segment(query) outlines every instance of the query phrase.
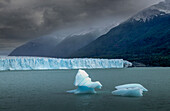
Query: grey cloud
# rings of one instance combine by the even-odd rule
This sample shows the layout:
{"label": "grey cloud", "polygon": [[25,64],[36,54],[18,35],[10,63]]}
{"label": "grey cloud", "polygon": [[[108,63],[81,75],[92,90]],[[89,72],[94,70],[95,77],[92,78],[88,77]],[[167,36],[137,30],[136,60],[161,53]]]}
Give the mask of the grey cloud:
{"label": "grey cloud", "polygon": [[2,46],[11,47],[10,44],[15,47],[16,46],[31,39],[51,33],[60,30],[70,29],[82,27],[89,27],[97,25],[101,25],[106,24],[110,24],[124,20],[130,16],[154,3],[158,2],[163,0],[0,0],[0,45],[3,42],[7,43]]}

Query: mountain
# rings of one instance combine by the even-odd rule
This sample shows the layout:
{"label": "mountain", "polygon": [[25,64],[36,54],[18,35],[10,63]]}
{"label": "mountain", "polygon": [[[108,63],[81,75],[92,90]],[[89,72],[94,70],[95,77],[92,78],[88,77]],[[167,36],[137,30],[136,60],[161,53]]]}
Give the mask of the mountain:
{"label": "mountain", "polygon": [[72,53],[71,57],[85,57],[106,58],[122,58],[130,61],[133,62],[133,61],[143,63],[150,66],[170,66],[170,4],[169,0],[164,1],[152,6],[138,13],[126,21],[122,23],[116,27],[112,28],[107,34],[103,35],[92,42],[88,45],[80,49],[73,54]]}
{"label": "mountain", "polygon": [[73,35],[69,37],[66,38],[54,47],[54,50],[51,50],[50,55],[53,55],[53,57],[69,57],[71,53],[72,54],[73,53],[79,49],[85,46],[96,39],[99,36],[98,33],[94,32],[88,32],[88,33],[77,35]]}
{"label": "mountain", "polygon": [[50,50],[52,50],[56,45],[57,44],[60,42],[60,39],[58,39],[55,37],[49,37],[43,36],[45,37],[40,37],[30,41],[18,47],[12,51],[9,55],[10,56],[39,56],[44,57],[49,56]]}
{"label": "mountain", "polygon": [[98,37],[105,33],[107,31],[109,27],[105,27],[107,28],[97,29],[92,29],[82,32],[73,34],[66,37],[65,38],[64,40],[61,40],[62,37],[59,37],[63,35],[57,35],[57,37],[49,36],[40,37],[36,39],[30,41],[18,47],[12,51],[9,55],[10,56],[32,56],[49,57],[69,57],[69,55],[81,48],[85,46],[94,40]]}

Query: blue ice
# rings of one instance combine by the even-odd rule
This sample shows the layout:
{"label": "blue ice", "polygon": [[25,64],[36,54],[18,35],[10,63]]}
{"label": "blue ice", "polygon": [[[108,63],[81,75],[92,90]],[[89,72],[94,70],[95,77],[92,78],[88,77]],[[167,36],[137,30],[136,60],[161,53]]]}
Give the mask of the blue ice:
{"label": "blue ice", "polygon": [[142,90],[138,88],[130,88],[126,89],[121,89],[113,91],[112,92],[113,95],[123,96],[127,96],[138,97],[143,96],[143,90]]}
{"label": "blue ice", "polygon": [[69,93],[79,94],[90,93],[96,93],[95,89],[94,88],[90,88],[86,86],[78,86],[78,88],[74,90],[66,91]]}
{"label": "blue ice", "polygon": [[92,83],[91,79],[87,73],[83,70],[79,69],[77,75],[76,74],[74,85],[78,87],[77,89],[68,91],[66,92],[71,93],[78,94],[87,93],[96,93],[95,88],[101,89],[102,85],[99,81],[93,82]]}

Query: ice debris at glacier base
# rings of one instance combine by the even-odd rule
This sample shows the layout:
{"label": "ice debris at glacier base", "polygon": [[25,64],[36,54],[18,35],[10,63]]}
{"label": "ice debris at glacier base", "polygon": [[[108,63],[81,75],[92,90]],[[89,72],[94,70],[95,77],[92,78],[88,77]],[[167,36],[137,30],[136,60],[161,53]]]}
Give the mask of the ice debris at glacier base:
{"label": "ice debris at glacier base", "polygon": [[126,85],[121,85],[114,87],[118,90],[112,91],[113,96],[114,95],[123,96],[129,96],[138,97],[143,96],[143,92],[145,91],[149,91],[140,84],[124,84]]}
{"label": "ice debris at glacier base", "polygon": [[125,59],[123,65],[124,63],[124,67],[127,67],[132,66],[132,63],[126,60]]}
{"label": "ice debris at glacier base", "polygon": [[83,70],[79,69],[77,75],[76,74],[74,85],[78,87],[77,89],[68,91],[66,92],[71,93],[77,94],[88,93],[96,93],[95,88],[97,88],[101,89],[102,85],[99,81],[93,82],[92,83],[91,79],[87,73]]}
{"label": "ice debris at glacier base", "polygon": [[131,66],[130,61],[129,63],[125,61],[125,63],[123,59],[101,59],[83,58],[76,58],[70,59],[54,58],[36,57],[22,57],[8,56],[2,57],[0,57],[0,70],[29,70],[46,69],[81,69],[79,68],[84,69],[101,68],[123,68],[124,66],[124,64]]}

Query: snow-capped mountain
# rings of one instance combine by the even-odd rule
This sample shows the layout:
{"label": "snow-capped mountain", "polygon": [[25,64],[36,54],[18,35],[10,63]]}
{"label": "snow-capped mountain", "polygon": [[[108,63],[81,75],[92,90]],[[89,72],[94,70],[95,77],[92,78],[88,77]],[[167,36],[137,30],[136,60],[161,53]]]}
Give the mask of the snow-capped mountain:
{"label": "snow-capped mountain", "polygon": [[[170,12],[169,14],[170,8],[170,1],[166,0],[143,10],[124,22],[113,28],[107,33],[99,37],[97,36],[103,33],[99,33],[96,36],[96,31],[84,31],[77,34],[73,34],[51,48],[47,48],[48,50],[45,56],[50,57],[88,57],[93,58],[91,57],[104,58],[122,58],[126,60],[139,62],[143,63],[147,65],[162,66],[170,66]],[[24,48],[22,45],[20,51],[17,49],[10,54],[13,55],[24,56],[22,55],[28,56],[29,51],[29,55],[33,55],[32,52],[36,52],[38,50],[33,47],[29,48],[29,47]],[[33,56],[43,56],[44,53],[38,52]]]}
{"label": "snow-capped mountain", "polygon": [[155,17],[163,15],[170,14],[170,0],[166,0],[166,1],[161,2],[158,4],[157,4],[145,9],[142,11],[138,13],[131,18],[129,19],[132,21],[136,20],[137,21],[141,21],[145,22],[150,20],[154,18]]}
{"label": "snow-capped mountain", "polygon": [[92,42],[88,45],[80,49],[71,56],[72,57],[87,57],[108,58],[122,58],[130,61],[134,61],[146,64],[146,65],[159,66],[170,66],[170,12],[169,14],[170,8],[170,4],[169,0],[166,0],[150,7],[138,13],[129,19],[115,27],[110,30],[107,34],[103,35]]}

